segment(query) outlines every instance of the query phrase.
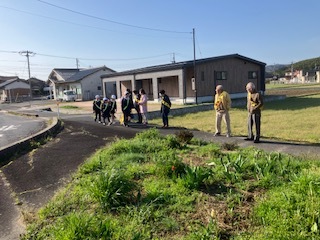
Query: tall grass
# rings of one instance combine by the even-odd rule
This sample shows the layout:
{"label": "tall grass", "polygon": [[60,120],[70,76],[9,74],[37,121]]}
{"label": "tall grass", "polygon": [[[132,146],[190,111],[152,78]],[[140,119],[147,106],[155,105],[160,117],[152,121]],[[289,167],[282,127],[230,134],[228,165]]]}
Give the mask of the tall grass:
{"label": "tall grass", "polygon": [[[58,193],[54,199],[39,212],[38,219],[28,225],[28,231],[21,239],[158,239],[289,239],[320,239],[319,229],[320,185],[319,163],[293,158],[289,156],[276,153],[269,153],[250,148],[230,151],[222,150],[221,146],[210,143],[200,143],[193,139],[187,143],[176,135],[163,137],[157,130],[153,129],[139,134],[132,140],[118,140],[108,148],[102,149],[80,168],[69,185]],[[180,144],[167,144],[174,142]]]}

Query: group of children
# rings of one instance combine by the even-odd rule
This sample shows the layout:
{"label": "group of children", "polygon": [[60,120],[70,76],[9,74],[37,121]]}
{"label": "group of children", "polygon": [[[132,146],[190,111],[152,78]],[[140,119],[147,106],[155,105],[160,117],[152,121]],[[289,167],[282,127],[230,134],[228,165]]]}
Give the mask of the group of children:
{"label": "group of children", "polygon": [[101,100],[99,95],[97,95],[96,94],[95,99],[93,102],[93,111],[95,115],[94,121],[98,121],[99,123],[103,123],[103,125],[107,125],[106,120],[108,121],[108,125],[110,125],[114,123],[115,118],[115,114],[117,110],[116,96],[114,95],[112,95],[110,99],[106,98],[104,98]]}
{"label": "group of children", "polygon": [[[119,123],[127,127],[132,118],[132,109],[135,109],[137,113],[138,119],[137,123],[148,124],[148,110],[147,106],[148,98],[145,90],[141,88],[138,93],[136,90],[132,92],[128,89],[127,89],[121,99],[121,105],[122,115]],[[116,96],[112,94],[111,99],[105,98],[101,101],[99,95],[96,95],[93,104],[94,121],[98,121],[99,123],[103,123],[103,125],[107,125],[106,120],[108,121],[108,125],[113,125],[115,118],[115,114],[117,110]],[[163,123],[163,128],[169,128],[168,120],[168,116],[171,106],[170,98],[166,95],[164,90],[159,91],[161,102],[161,112]]]}

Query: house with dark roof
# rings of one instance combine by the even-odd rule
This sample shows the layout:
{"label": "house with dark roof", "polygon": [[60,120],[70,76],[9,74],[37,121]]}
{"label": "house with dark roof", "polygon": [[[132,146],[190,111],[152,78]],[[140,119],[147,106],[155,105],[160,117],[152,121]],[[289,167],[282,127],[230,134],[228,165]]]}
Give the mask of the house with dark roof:
{"label": "house with dark roof", "polygon": [[30,98],[30,87],[28,82],[18,77],[8,78],[4,77],[1,77],[0,82],[0,101],[3,102],[19,102]]}
{"label": "house with dark roof", "polygon": [[216,86],[222,84],[227,92],[229,92],[232,98],[238,98],[246,96],[245,86],[249,81],[254,83],[259,91],[265,91],[265,68],[266,64],[262,62],[237,54],[221,56],[187,61],[147,67],[143,68],[120,72],[109,73],[101,76],[103,87],[103,94],[107,96],[114,94],[121,97],[127,89],[133,90],[142,88],[146,91],[149,100],[159,101],[159,91],[164,89],[173,102],[182,104],[191,103],[212,102]]}
{"label": "house with dark roof", "polygon": [[77,96],[77,100],[89,100],[94,99],[95,95],[102,95],[102,84],[100,76],[104,74],[114,73],[115,71],[106,67],[105,65],[101,67],[85,69],[65,69],[57,68],[53,69],[48,78],[49,84],[52,88],[55,99],[63,99],[63,90],[72,90],[76,92]]}

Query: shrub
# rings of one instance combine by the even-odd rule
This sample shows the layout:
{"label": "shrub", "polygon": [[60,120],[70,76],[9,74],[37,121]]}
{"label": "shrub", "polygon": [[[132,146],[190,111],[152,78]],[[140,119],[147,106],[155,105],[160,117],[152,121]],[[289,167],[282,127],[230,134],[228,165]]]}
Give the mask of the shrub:
{"label": "shrub", "polygon": [[188,130],[181,130],[175,133],[176,137],[177,138],[179,142],[186,144],[190,143],[190,142],[194,136],[192,132]]}

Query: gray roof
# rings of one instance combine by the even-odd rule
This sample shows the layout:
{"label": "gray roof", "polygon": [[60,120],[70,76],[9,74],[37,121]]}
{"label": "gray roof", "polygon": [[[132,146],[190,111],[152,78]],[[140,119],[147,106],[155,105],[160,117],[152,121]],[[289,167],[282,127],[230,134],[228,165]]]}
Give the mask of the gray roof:
{"label": "gray roof", "polygon": [[81,80],[86,77],[101,70],[110,70],[111,72],[115,72],[114,70],[110,69],[105,66],[102,66],[102,67],[86,69],[52,69],[63,78],[65,82],[75,82]]}
{"label": "gray roof", "polygon": [[13,78],[15,79],[10,79],[5,81],[1,83],[0,84],[0,88],[1,88],[12,83],[16,81],[21,81],[26,83],[26,81],[18,78]]}
{"label": "gray roof", "polygon": [[[101,78],[105,78],[114,76],[131,75],[131,74],[144,73],[160,71],[179,69],[187,67],[192,67],[195,61],[191,60],[190,61],[186,61],[182,62],[159,65],[142,68],[131,70],[120,72],[116,72],[102,75]],[[237,54],[230,54],[232,55],[227,55],[208,58],[200,59],[196,60],[196,64],[199,64],[223,59],[232,58],[237,58],[263,66],[267,64],[241,55]]]}

